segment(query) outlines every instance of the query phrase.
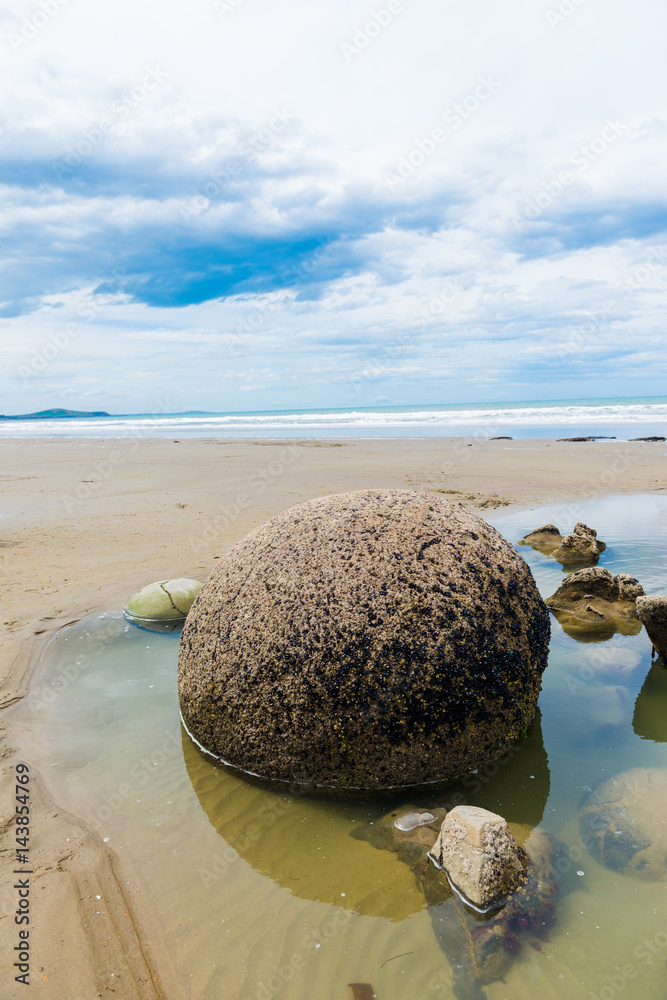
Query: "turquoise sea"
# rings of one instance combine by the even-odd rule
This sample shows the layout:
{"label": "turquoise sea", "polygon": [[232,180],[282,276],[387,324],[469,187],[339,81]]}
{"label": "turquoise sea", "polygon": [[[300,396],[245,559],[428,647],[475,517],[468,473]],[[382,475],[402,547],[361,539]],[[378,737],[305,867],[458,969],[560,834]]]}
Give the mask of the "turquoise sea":
{"label": "turquoise sea", "polygon": [[221,437],[225,438],[463,436],[484,438],[505,435],[517,438],[592,435],[611,436],[624,439],[650,435],[667,436],[667,396],[564,400],[363,407],[208,413],[201,412],[111,415],[106,417],[29,420],[0,420],[0,438],[49,437]]}

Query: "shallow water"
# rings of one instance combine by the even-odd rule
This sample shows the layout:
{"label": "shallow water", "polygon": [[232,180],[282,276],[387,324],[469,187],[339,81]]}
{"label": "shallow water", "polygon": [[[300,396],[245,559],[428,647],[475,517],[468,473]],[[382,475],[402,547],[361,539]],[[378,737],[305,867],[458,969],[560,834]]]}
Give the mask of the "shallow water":
{"label": "shallow water", "polygon": [[[524,946],[503,982],[488,983],[479,994],[493,1000],[534,997],[611,1000],[613,996],[666,1000],[667,876],[657,884],[605,869],[580,844],[577,808],[586,788],[630,767],[667,767],[667,669],[651,663],[651,645],[645,633],[583,644],[565,634],[553,618],[551,651],[540,700],[541,716],[505,762],[492,764],[445,790],[369,802],[321,800],[259,788],[213,765],[181,731],[176,682],[178,636],[138,630],[115,612],[91,617],[63,631],[50,646],[26,698],[7,713],[10,723],[23,731],[32,764],[42,769],[61,804],[84,817],[129,865],[149,897],[178,971],[185,996],[194,1000],[351,1000],[350,983],[371,983],[379,1000],[427,1000],[453,997],[451,971],[436,939],[424,896],[409,869],[393,855],[349,835],[397,806],[404,812],[450,805],[454,797],[498,811],[512,822],[543,826],[571,850],[557,900],[557,922],[539,949]],[[599,565],[637,576],[647,592],[667,592],[667,497],[626,497],[499,516],[489,519],[512,541],[549,520],[568,530],[583,519],[608,543]],[[545,597],[553,593],[564,576],[559,564],[527,547],[520,547]]]}

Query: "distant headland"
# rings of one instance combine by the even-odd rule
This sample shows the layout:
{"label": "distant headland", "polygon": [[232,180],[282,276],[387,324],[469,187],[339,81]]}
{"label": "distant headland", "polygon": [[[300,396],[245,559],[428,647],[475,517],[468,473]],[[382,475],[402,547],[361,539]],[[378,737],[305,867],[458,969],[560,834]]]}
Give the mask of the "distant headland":
{"label": "distant headland", "polygon": [[108,417],[111,415],[104,411],[79,411],[56,408],[27,414],[7,416],[8,415],[0,415],[0,420],[30,420],[72,418]]}

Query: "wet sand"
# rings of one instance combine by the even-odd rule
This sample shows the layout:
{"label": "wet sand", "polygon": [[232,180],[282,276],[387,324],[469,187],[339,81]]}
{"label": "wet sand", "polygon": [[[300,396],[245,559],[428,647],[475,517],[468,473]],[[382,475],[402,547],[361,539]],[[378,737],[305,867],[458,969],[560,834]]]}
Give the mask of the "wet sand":
{"label": "wet sand", "polygon": [[[667,450],[664,444],[614,442],[558,443],[552,440],[494,441],[431,438],[409,439],[242,441],[204,440],[1,440],[0,447],[0,600],[3,628],[0,643],[0,705],[6,706],[24,695],[30,676],[49,637],[66,624],[96,611],[122,608],[130,595],[147,583],[174,575],[205,579],[217,559],[239,538],[280,510],[313,496],[376,487],[438,492],[481,513],[499,507],[530,507],[553,502],[571,502],[572,526],[578,518],[577,502],[603,496],[667,491]],[[83,1000],[106,995],[122,1000],[182,997],[149,900],[143,896],[139,880],[84,822],[62,810],[51,798],[48,775],[32,771],[31,980],[45,1000]],[[29,735],[0,722],[0,848],[3,860],[0,882],[0,912],[13,914],[16,904],[13,869],[15,830],[12,820],[15,763],[30,760]],[[9,919],[0,922],[0,943],[4,956],[12,952],[18,927]],[[8,980],[3,996],[25,996],[24,986]]]}

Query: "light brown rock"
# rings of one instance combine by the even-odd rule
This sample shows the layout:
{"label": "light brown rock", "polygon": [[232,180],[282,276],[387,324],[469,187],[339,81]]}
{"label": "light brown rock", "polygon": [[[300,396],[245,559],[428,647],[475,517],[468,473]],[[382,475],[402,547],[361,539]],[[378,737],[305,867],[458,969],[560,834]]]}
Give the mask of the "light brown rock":
{"label": "light brown rock", "polygon": [[663,659],[667,659],[667,596],[656,595],[638,596],[636,603],[637,613],[647,632],[655,649]]}
{"label": "light brown rock", "polygon": [[594,631],[598,634],[637,634],[641,629],[635,604],[637,597],[643,594],[643,589],[636,579],[627,574],[620,574],[615,577],[606,569],[598,567],[590,567],[574,572],[565,579],[554,595],[547,599],[546,605],[556,616],[566,632],[576,635]]}
{"label": "light brown rock", "polygon": [[552,553],[554,558],[565,566],[596,564],[601,553],[605,551],[606,543],[597,540],[597,534],[595,530],[580,522],[575,525],[574,532],[564,537],[557,548]]}
{"label": "light brown rock", "polygon": [[530,532],[521,540],[522,544],[528,545],[546,555],[551,555],[560,545],[563,539],[559,530],[554,524],[547,524]]}
{"label": "light brown rock", "polygon": [[220,560],[190,612],[182,633],[179,660],[179,691],[182,717],[190,733],[212,754],[242,770],[272,779],[343,789],[375,789],[450,780],[503,753],[533,717],[548,651],[549,619],[528,566],[509,543],[479,517],[446,500],[409,491],[372,490],[319,498],[289,509],[248,535]]}
{"label": "light brown rock", "polygon": [[526,879],[525,871],[528,860],[526,853],[516,842],[504,818],[485,809],[473,806],[458,806],[449,812],[443,823],[437,840],[429,855],[438,867],[445,870],[453,887],[476,908],[485,911],[502,904]]}

